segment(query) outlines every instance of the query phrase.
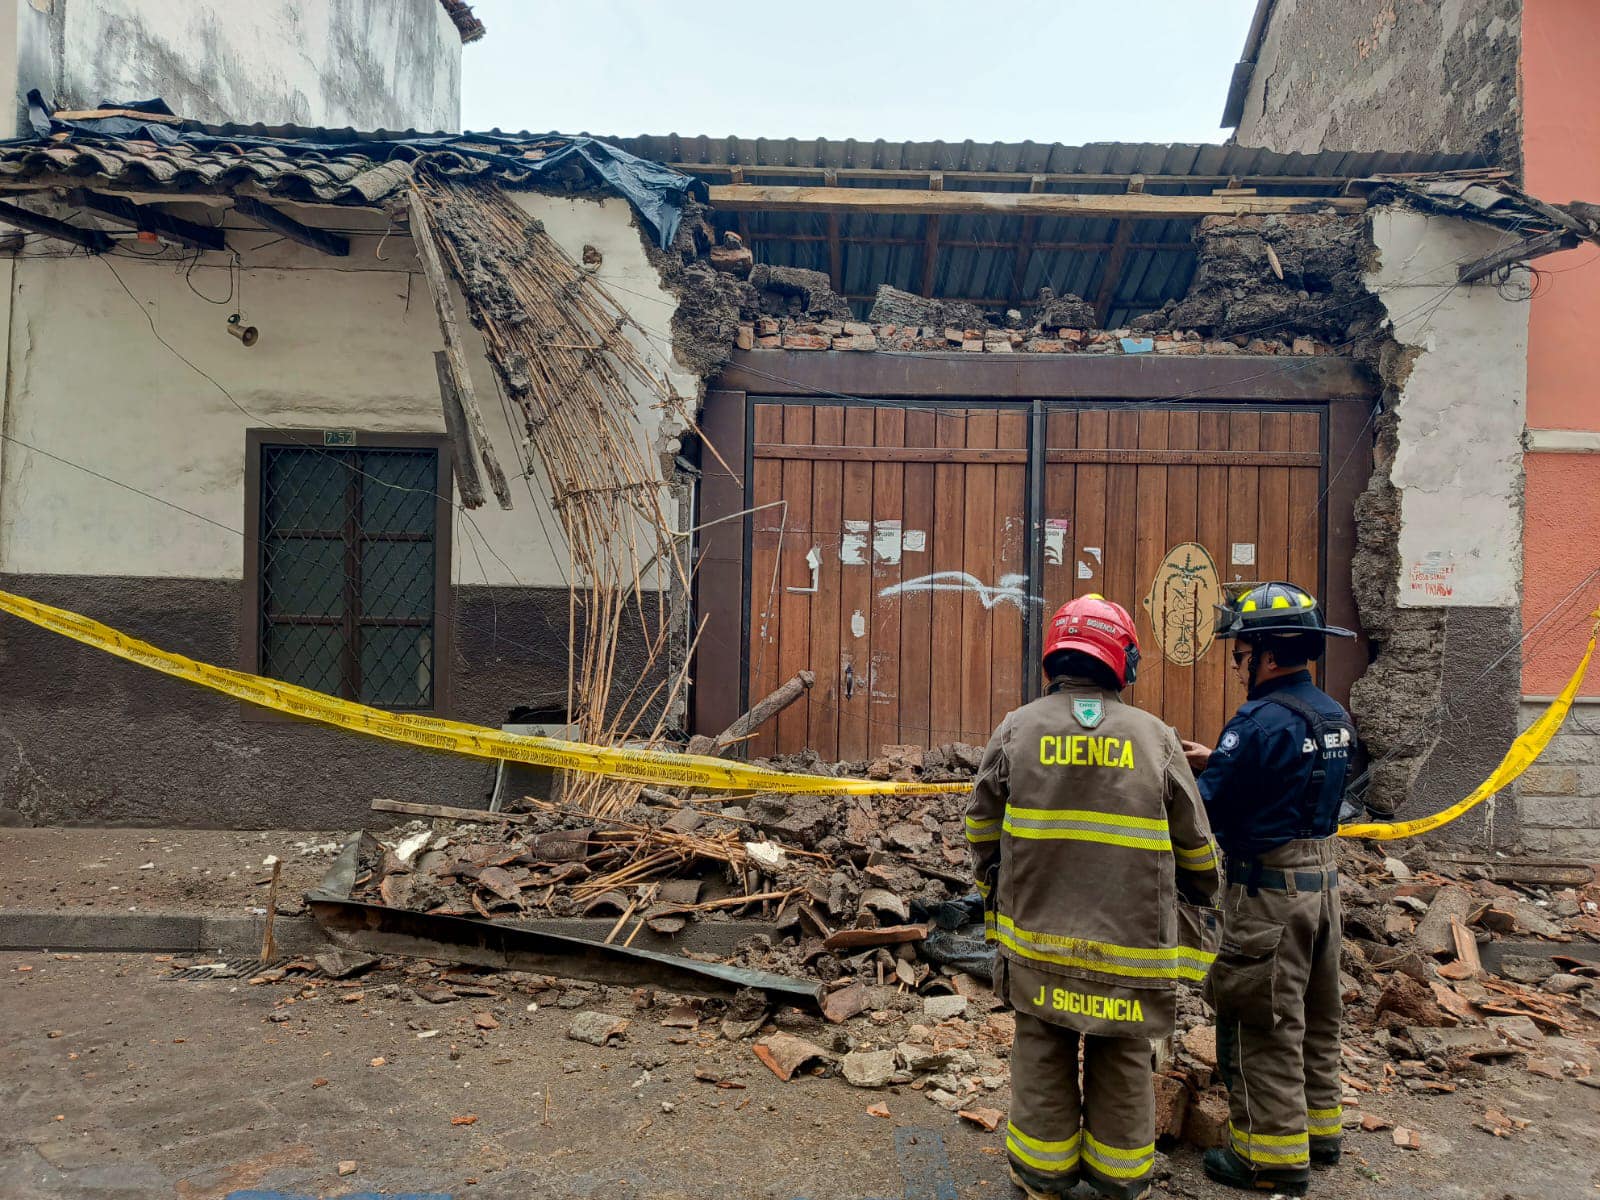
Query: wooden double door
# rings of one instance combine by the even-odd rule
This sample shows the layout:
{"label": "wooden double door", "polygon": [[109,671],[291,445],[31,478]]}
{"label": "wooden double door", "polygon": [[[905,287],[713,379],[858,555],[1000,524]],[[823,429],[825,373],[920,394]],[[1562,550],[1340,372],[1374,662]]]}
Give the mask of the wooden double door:
{"label": "wooden double door", "polygon": [[1074,596],[1097,592],[1128,607],[1137,620],[1144,661],[1127,699],[1163,717],[1186,737],[1212,738],[1243,694],[1227,668],[1227,647],[1211,640],[1212,606],[1228,586],[1285,577],[1322,591],[1326,406],[1190,406],[1148,403],[769,402],[753,397],[748,410],[743,579],[744,694],[754,701],[802,668],[817,675],[809,696],[762,729],[749,748],[759,756],[813,749],[825,759],[867,759],[891,744],[983,743],[1004,714],[1037,693],[1040,634],[1057,606]]}

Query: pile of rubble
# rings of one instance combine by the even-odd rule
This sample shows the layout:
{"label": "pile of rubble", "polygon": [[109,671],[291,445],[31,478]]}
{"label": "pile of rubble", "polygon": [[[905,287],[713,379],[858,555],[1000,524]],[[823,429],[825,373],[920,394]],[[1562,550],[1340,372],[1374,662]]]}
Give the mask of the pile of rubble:
{"label": "pile of rubble", "polygon": [[[753,1039],[754,1055],[780,1078],[836,1074],[860,1088],[908,1088],[981,1124],[1000,1116],[983,1098],[1007,1086],[1011,1021],[987,985],[988,956],[966,867],[962,795],[860,797],[764,794],[734,801],[646,790],[631,812],[604,821],[540,800],[496,823],[412,824],[393,831],[363,865],[354,896],[424,912],[489,918],[600,916],[611,922],[609,940],[627,945],[641,930],[676,938],[694,922],[748,922],[748,936],[722,939],[733,951],[716,956],[686,948],[683,956],[817,980],[822,1014],[774,1005],[754,990],[731,1003],[633,993],[634,1008],[662,1008],[663,1019],[711,1023],[727,1039]],[[1418,845],[1387,854],[1374,843],[1341,842],[1347,1123],[1387,1129],[1383,1098],[1469,1089],[1504,1068],[1600,1085],[1600,892],[1588,866],[1436,853]],[[1157,1051],[1161,1135],[1204,1145],[1220,1144],[1228,1114],[1209,1011],[1195,991],[1180,992],[1178,1033]],[[934,751],[892,746],[870,762],[829,764],[807,754],[766,764],[823,775],[934,782],[972,778],[981,752],[956,743]],[[592,997],[579,991],[569,1005],[619,1034],[628,1020],[588,1006]],[[438,971],[418,995],[468,995]],[[1485,1127],[1505,1137],[1517,1128],[1490,1108]],[[522,980],[562,994],[592,985]]]}
{"label": "pile of rubble", "polygon": [[[963,825],[966,797],[962,794],[839,796],[762,794],[732,802],[705,795],[679,796],[646,788],[630,811],[605,819],[553,802],[527,799],[525,812],[439,828],[416,821],[384,836],[361,862],[350,898],[418,912],[489,919],[539,917],[610,917],[618,922],[612,933],[627,945],[642,926],[664,937],[677,935],[693,921],[753,917],[769,922],[778,935],[753,942],[742,955],[752,964],[833,981],[848,973],[921,983],[928,972],[910,947],[926,935],[928,926],[909,922],[970,890]],[[937,750],[893,746],[871,763],[822,764],[807,755],[773,764],[820,774],[934,783],[971,779],[981,757],[977,748],[953,743]]]}
{"label": "pile of rubble", "polygon": [[[1513,1070],[1600,1087],[1600,889],[1589,866],[1481,856],[1476,862],[1411,845],[1393,857],[1369,843],[1341,842],[1341,896],[1345,920],[1341,981],[1346,1008],[1343,1044],[1346,1126],[1391,1130],[1398,1146],[1419,1149],[1421,1135],[1394,1117],[1408,1095],[1479,1089],[1491,1071]],[[1221,1144],[1227,1117],[1226,1093],[1218,1078],[1215,1035],[1209,1012],[1195,994],[1181,996],[1179,1032],[1159,1056],[1158,1095],[1161,1133],[1201,1145]],[[1518,1125],[1488,1101],[1481,1127],[1497,1136],[1510,1136]]]}
{"label": "pile of rubble", "polygon": [[1311,337],[1276,338],[1255,336],[1209,337],[1197,329],[1142,330],[1132,327],[1101,331],[1088,326],[1058,325],[1041,319],[1023,328],[1021,312],[1011,310],[1017,326],[997,327],[989,324],[925,325],[834,319],[760,317],[739,325],[736,344],[739,349],[762,349],[860,351],[952,351],[998,353],[1074,354],[1285,355],[1329,355],[1337,350]]}

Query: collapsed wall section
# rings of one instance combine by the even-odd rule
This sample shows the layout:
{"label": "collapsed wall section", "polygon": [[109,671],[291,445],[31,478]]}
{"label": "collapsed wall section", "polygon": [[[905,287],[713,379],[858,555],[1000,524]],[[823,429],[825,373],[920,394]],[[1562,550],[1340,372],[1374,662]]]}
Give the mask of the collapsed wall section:
{"label": "collapsed wall section", "polygon": [[[1516,730],[1516,544],[1520,534],[1521,320],[1490,288],[1459,288],[1453,265],[1492,248],[1497,232],[1456,219],[1422,217],[1392,205],[1359,216],[1319,213],[1206,218],[1196,227],[1197,270],[1187,295],[1114,331],[1093,328],[1093,312],[1074,297],[1042,296],[1027,317],[1013,310],[1000,321],[940,308],[941,302],[884,290],[867,322],[833,311],[825,278],[811,271],[777,279],[737,244],[709,247],[690,266],[721,298],[716,329],[744,349],[1055,354],[1343,354],[1364,363],[1379,382],[1379,398],[1364,436],[1374,447],[1374,468],[1358,507],[1352,584],[1372,663],[1353,691],[1352,705],[1373,765],[1360,785],[1375,811],[1429,812],[1463,796],[1494,767]],[[1490,809],[1451,828],[1451,837],[1479,838],[1488,820],[1499,842],[1515,837],[1515,821]],[[1351,468],[1334,461],[1329,474]]]}

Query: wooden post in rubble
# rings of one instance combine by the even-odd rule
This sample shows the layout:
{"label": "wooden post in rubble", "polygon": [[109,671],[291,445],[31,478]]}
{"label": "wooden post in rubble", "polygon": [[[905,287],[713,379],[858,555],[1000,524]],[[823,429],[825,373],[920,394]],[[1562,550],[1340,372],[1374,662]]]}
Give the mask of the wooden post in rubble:
{"label": "wooden post in rubble", "polygon": [[282,862],[275,855],[272,862],[272,872],[266,908],[266,915],[264,932],[260,955],[260,959],[263,965],[269,964],[276,956],[276,947],[274,937],[274,924]]}

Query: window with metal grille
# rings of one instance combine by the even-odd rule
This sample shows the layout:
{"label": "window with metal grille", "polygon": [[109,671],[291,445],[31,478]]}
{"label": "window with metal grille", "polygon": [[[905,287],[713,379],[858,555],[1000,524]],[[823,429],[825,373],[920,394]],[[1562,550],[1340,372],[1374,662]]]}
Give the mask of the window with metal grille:
{"label": "window with metal grille", "polygon": [[441,557],[448,562],[447,521],[442,521],[439,493],[449,488],[437,446],[367,445],[332,448],[299,442],[281,444],[255,437],[251,506],[255,511],[255,669],[264,675],[391,710],[428,710],[438,708],[441,658],[438,622]]}

